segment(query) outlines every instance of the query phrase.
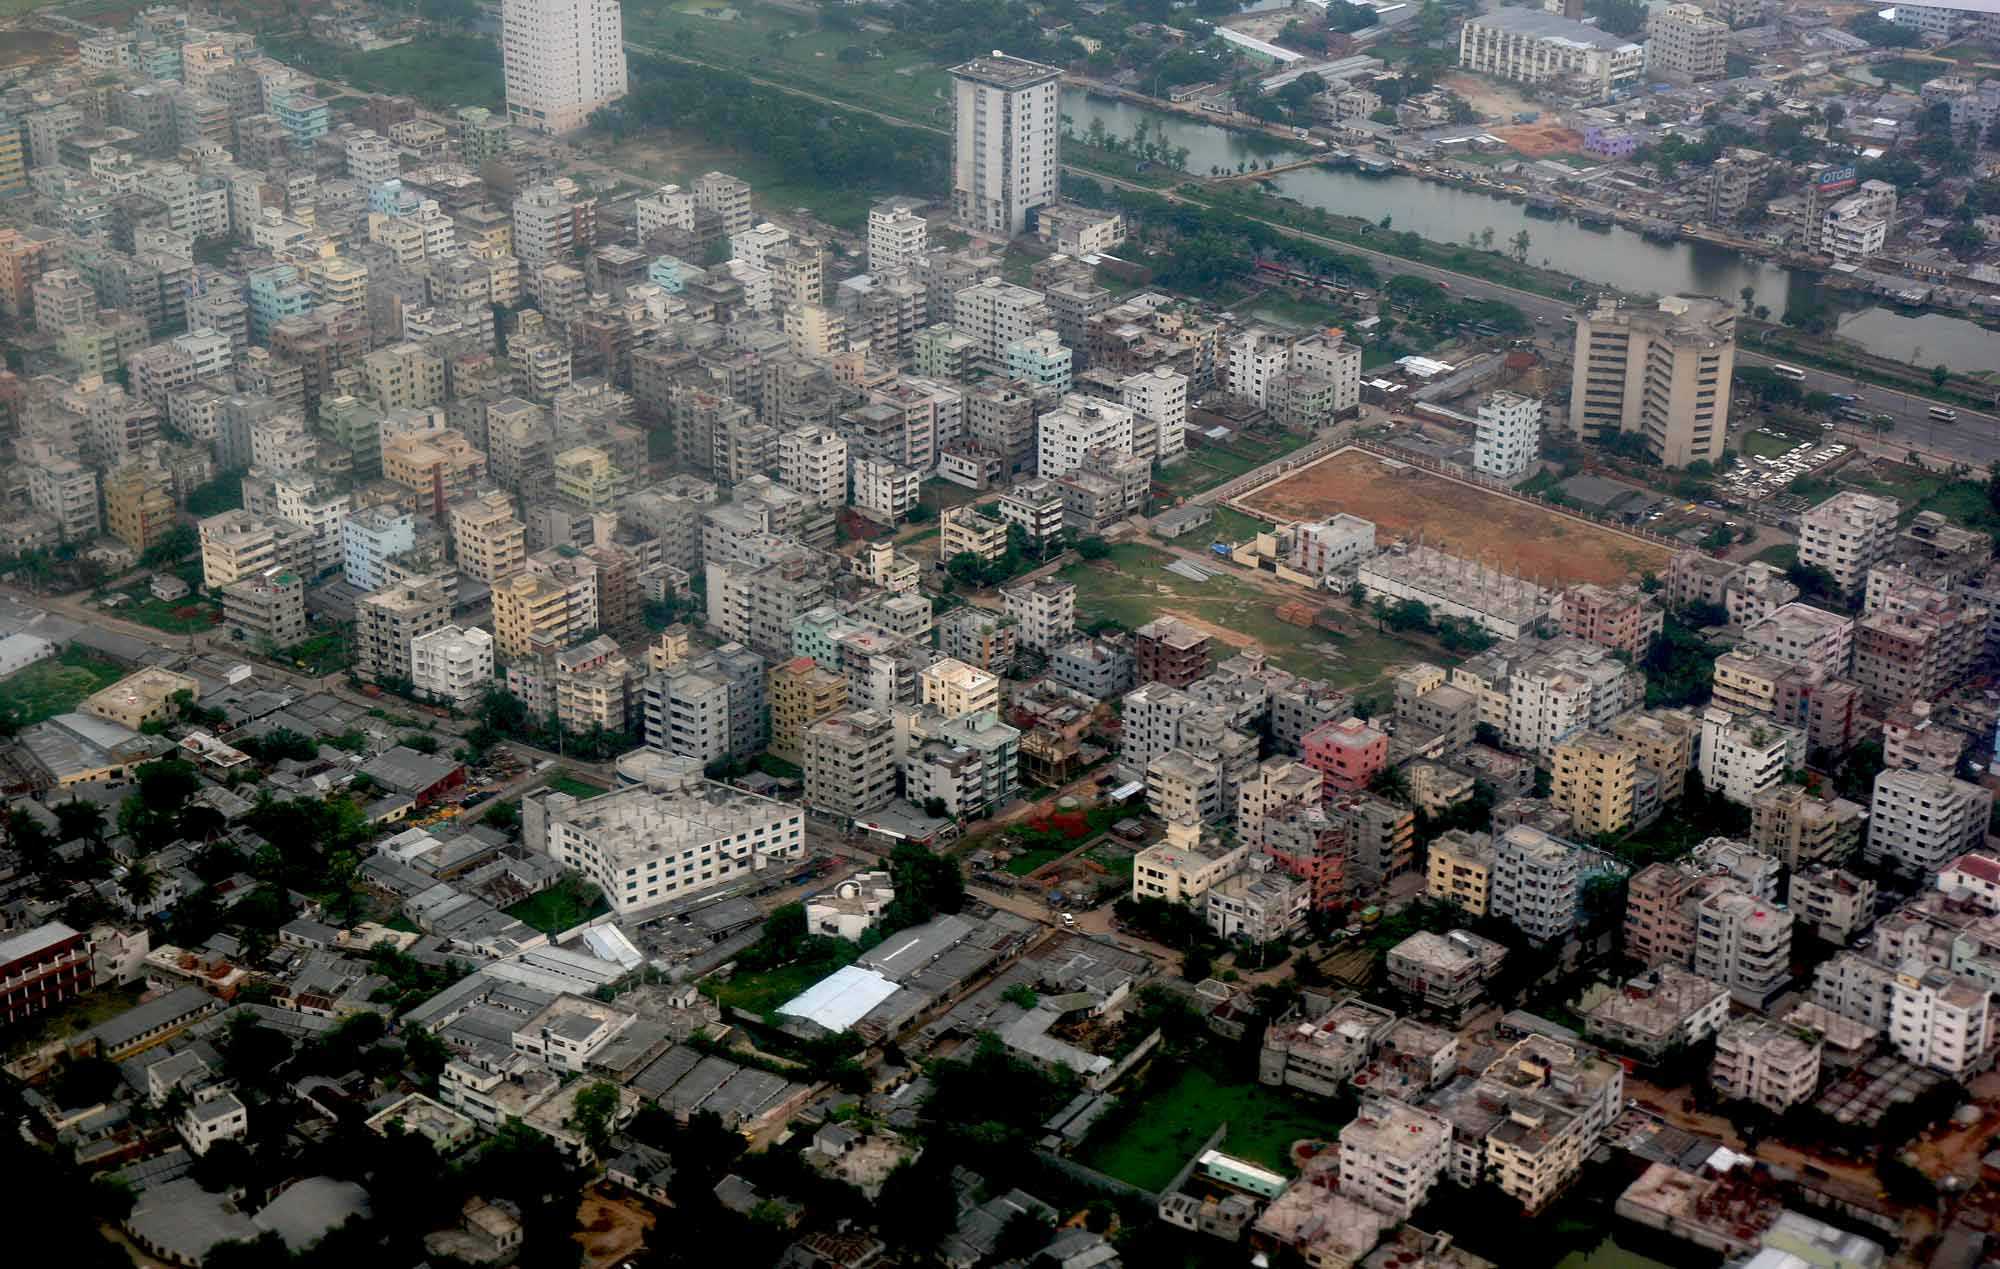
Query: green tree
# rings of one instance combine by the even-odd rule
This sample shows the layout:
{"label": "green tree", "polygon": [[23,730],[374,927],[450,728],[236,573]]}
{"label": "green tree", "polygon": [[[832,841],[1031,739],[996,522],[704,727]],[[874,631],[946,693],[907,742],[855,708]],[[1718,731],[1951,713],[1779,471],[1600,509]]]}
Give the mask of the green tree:
{"label": "green tree", "polygon": [[104,810],[96,804],[72,798],[53,807],[58,823],[57,831],[61,842],[85,839],[97,844],[102,844],[105,827]]}
{"label": "green tree", "polygon": [[608,1146],[620,1099],[619,1089],[615,1084],[600,1080],[585,1085],[574,1095],[571,1122],[592,1154],[602,1155]]}

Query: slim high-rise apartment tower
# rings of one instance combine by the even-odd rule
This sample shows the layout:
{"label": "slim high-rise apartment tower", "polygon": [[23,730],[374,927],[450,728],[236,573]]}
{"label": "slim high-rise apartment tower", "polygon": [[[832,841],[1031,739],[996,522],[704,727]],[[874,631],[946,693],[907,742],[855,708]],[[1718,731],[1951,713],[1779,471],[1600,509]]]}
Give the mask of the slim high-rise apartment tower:
{"label": "slim high-rise apartment tower", "polygon": [[509,120],[516,126],[556,135],[582,129],[593,111],[623,96],[627,90],[627,63],[622,40],[622,12],[618,0],[502,0],[502,45]]}
{"label": "slim high-rise apartment tower", "polygon": [[1055,203],[1058,197],[1059,103],[1060,69],[995,52],[953,68],[953,191],[955,216],[960,222],[979,231],[1015,236],[1025,232],[1031,211]]}

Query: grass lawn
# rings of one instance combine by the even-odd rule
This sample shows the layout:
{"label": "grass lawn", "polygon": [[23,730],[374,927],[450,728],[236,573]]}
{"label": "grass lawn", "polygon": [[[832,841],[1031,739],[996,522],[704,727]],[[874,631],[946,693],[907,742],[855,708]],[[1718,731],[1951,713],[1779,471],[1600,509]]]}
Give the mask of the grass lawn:
{"label": "grass lawn", "polygon": [[10,1056],[25,1053],[45,1043],[81,1033],[137,1005],[146,989],[142,982],[126,986],[106,986],[97,988],[81,997],[53,1010],[39,1014],[19,1024],[0,1029],[0,1051]]}
{"label": "grass lawn", "polygon": [[568,794],[580,800],[587,800],[604,794],[607,790],[599,786],[585,782],[566,772],[560,772],[546,782],[546,787],[560,793]]}
{"label": "grass lawn", "polygon": [[1191,447],[1182,461],[1158,482],[1179,496],[1184,497],[1212,488],[1304,446],[1313,438],[1287,433],[1273,439],[1250,439],[1241,437],[1227,445]]}
{"label": "grass lawn", "polygon": [[1355,315],[1339,306],[1322,300],[1295,295],[1283,290],[1270,290],[1259,296],[1250,306],[1251,315],[1281,325],[1299,328],[1349,324]]}
{"label": "grass lawn", "polygon": [[0,681],[0,708],[18,726],[27,726],[71,710],[85,698],[125,676],[126,671],[115,664],[94,658],[73,647],[54,658],[31,665]]}
{"label": "grass lawn", "polygon": [[1795,439],[1784,436],[1773,436],[1751,429],[1743,433],[1740,448],[1745,455],[1773,458],[1789,453],[1799,442]]}
{"label": "grass lawn", "polygon": [[1763,549],[1752,558],[1756,561],[1769,564],[1782,569],[1787,569],[1797,562],[1799,548],[1794,544],[1779,544]]}
{"label": "grass lawn", "polygon": [[223,613],[219,603],[197,594],[191,594],[173,602],[163,601],[153,597],[147,587],[140,585],[123,592],[130,597],[132,602],[120,608],[110,610],[118,617],[169,633],[188,634],[209,630],[220,622]]}
{"label": "grass lawn", "polygon": [[263,42],[277,60],[372,91],[411,95],[434,107],[485,106],[498,109],[504,106],[504,83],[501,56],[497,43],[485,37],[433,35],[411,43],[367,52],[343,50],[316,40],[267,37]]}
{"label": "grass lawn", "polygon": [[831,956],[798,961],[764,971],[740,971],[726,980],[711,978],[703,982],[702,989],[725,1008],[737,1008],[760,1016],[768,1014],[836,970],[849,963],[860,954],[859,945],[836,939],[838,945]]}
{"label": "grass lawn", "polygon": [[1256,518],[1227,507],[1218,507],[1215,511],[1215,518],[1211,530],[1213,539],[1233,543],[1240,543],[1254,538],[1257,533],[1268,530],[1272,527],[1270,522]]}
{"label": "grass lawn", "polygon": [[1235,638],[1217,643],[1217,659],[1233,655],[1234,646],[1259,645],[1275,663],[1295,673],[1326,679],[1342,687],[1374,682],[1393,665],[1437,657],[1380,633],[1358,618],[1348,636],[1293,626],[1276,617],[1281,598],[1225,572],[1201,584],[1163,570],[1175,556],[1140,544],[1120,544],[1104,562],[1071,564],[1059,576],[1076,584],[1079,626],[1107,618],[1133,629],[1163,614],[1199,622]]}
{"label": "grass lawn", "polygon": [[545,933],[558,934],[610,910],[608,902],[595,886],[565,878],[555,886],[505,909],[506,913]]}
{"label": "grass lawn", "polygon": [[[948,124],[948,72],[918,50],[900,46],[895,35],[876,32],[823,30],[807,17],[772,6],[744,3],[729,7],[730,19],[704,16],[699,5],[652,4],[624,8],[625,38],[668,54],[794,86],[831,98],[941,126]],[[843,60],[841,54],[853,48],[867,54],[857,60]]]}
{"label": "grass lawn", "polygon": [[353,664],[352,648],[347,630],[343,627],[321,633],[273,654],[275,660],[289,662],[295,667],[314,675],[332,674]]}
{"label": "grass lawn", "polygon": [[1029,848],[1020,852],[1005,865],[1005,871],[1016,876],[1026,876],[1048,863],[1068,853],[1067,848],[1045,846]]}
{"label": "grass lawn", "polygon": [[1135,855],[1129,851],[1115,850],[1101,844],[1086,851],[1084,857],[1106,868],[1112,877],[1130,882],[1133,872]]}
{"label": "grass lawn", "polygon": [[1228,1122],[1229,1132],[1220,1150],[1290,1175],[1289,1148],[1300,1138],[1333,1138],[1341,1125],[1257,1083],[1223,1083],[1207,1070],[1190,1065],[1173,1082],[1146,1099],[1144,1113],[1123,1124],[1114,1136],[1088,1141],[1079,1161],[1128,1183],[1155,1191],[1165,1186],[1219,1123]]}

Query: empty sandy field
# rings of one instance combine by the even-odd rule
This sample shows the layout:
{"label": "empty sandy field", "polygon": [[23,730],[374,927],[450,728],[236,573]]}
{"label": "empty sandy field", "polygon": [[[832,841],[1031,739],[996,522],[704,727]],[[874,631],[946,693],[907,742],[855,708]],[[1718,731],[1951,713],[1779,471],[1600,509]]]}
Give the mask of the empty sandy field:
{"label": "empty sandy field", "polygon": [[1670,553],[1664,548],[1409,466],[1394,465],[1360,449],[1346,449],[1235,500],[1250,512],[1284,520],[1315,519],[1341,511],[1375,522],[1381,543],[1421,534],[1426,544],[1547,583],[1614,583],[1651,571],[1664,573]]}
{"label": "empty sandy field", "polygon": [[1539,122],[1531,124],[1492,128],[1490,132],[1524,157],[1537,158],[1580,151],[1584,139],[1582,135],[1556,122]]}

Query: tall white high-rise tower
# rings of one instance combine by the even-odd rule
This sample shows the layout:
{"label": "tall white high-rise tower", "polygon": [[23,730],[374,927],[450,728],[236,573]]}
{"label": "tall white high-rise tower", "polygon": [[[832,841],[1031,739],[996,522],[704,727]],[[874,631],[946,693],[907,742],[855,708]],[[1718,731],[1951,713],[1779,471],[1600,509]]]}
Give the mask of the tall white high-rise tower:
{"label": "tall white high-rise tower", "polygon": [[514,125],[542,132],[562,134],[584,127],[591,112],[623,96],[627,90],[627,62],[622,41],[622,12],[618,0],[502,0],[502,44],[509,119]]}
{"label": "tall white high-rise tower", "polygon": [[995,52],[953,68],[953,209],[958,221],[978,230],[1015,236],[1025,231],[1029,212],[1058,201],[1058,177],[1060,69]]}

